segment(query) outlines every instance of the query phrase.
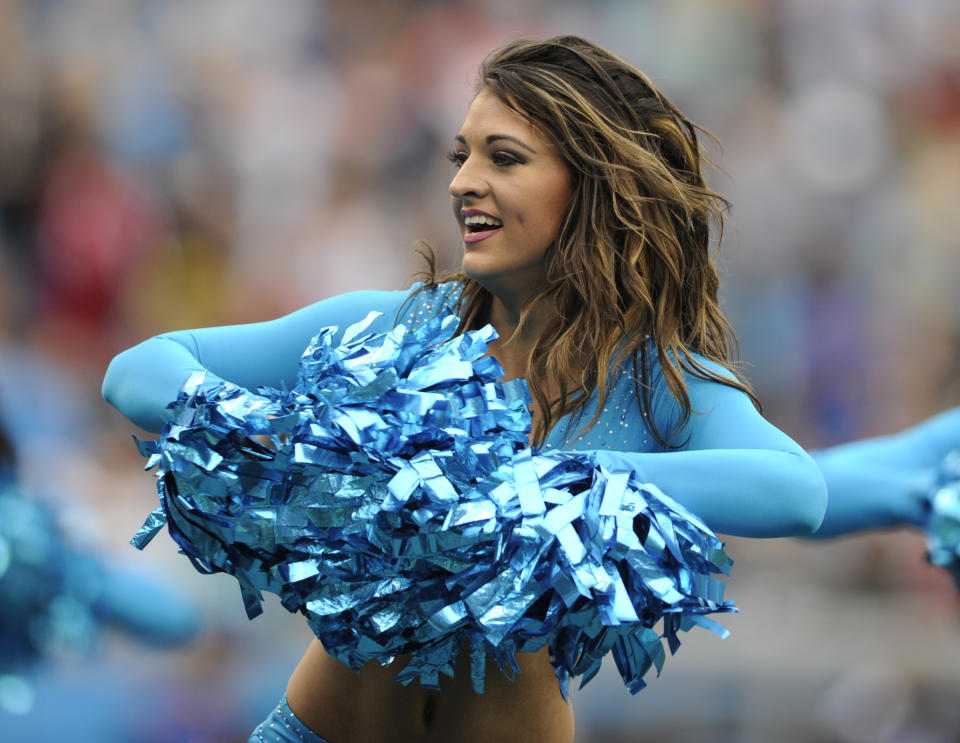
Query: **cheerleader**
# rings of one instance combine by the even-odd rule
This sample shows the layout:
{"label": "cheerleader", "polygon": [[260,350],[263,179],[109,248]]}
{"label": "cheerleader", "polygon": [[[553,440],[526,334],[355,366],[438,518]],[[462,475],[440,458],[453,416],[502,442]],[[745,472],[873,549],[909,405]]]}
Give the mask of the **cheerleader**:
{"label": "cheerleader", "polygon": [[[524,378],[530,394],[530,443],[540,452],[578,452],[608,471],[626,472],[657,487],[716,532],[755,538],[815,534],[827,508],[827,483],[813,459],[794,441],[763,418],[748,384],[733,367],[731,330],[717,303],[718,282],[710,231],[719,229],[726,202],[705,183],[699,130],[633,65],[581,38],[567,36],[541,41],[515,41],[493,52],[481,65],[476,94],[452,140],[449,197],[462,240],[462,264],[452,275],[429,275],[406,291],[360,291],[328,298],[276,320],[245,325],[177,331],[154,337],[118,355],[107,370],[103,396],[135,424],[157,433],[170,423],[185,383],[195,392],[240,389],[255,409],[261,388],[295,388],[304,350],[321,328],[339,328],[327,339],[335,347],[350,327],[377,312],[366,332],[416,331],[449,314],[459,318],[458,335],[492,326],[497,335],[488,345],[506,380]],[[433,684],[400,685],[393,679],[410,659],[404,656],[387,665],[371,662],[356,672],[334,658],[315,639],[293,673],[279,705],[249,740],[330,742],[529,741],[568,743],[574,739],[574,711],[559,688],[548,648],[517,655],[515,677],[488,673],[483,695],[475,692],[467,652],[456,661],[452,676]],[[833,480],[841,482],[846,456],[839,451],[820,455]],[[828,516],[828,532],[866,526],[869,518]]]}

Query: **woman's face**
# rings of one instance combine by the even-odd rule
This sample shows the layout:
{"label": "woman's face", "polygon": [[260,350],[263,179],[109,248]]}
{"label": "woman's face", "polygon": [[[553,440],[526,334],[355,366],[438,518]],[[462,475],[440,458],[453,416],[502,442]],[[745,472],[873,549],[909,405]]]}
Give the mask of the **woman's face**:
{"label": "woman's face", "polygon": [[494,93],[484,90],[477,95],[470,106],[450,157],[458,169],[450,185],[453,207],[464,241],[463,272],[496,294],[505,291],[529,293],[539,288],[545,280],[545,254],[555,240],[569,207],[572,190],[572,177],[569,169],[555,148],[534,129],[526,119],[509,108]]}

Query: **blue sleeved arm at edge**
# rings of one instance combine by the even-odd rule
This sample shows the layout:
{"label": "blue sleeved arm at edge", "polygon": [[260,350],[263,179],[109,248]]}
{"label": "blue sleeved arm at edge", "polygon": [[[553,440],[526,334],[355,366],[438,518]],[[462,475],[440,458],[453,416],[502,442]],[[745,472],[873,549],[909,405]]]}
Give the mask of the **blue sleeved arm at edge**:
{"label": "blue sleeved arm at edge", "polygon": [[948,453],[960,447],[960,407],[955,407],[932,417],[917,425],[895,434],[859,440],[811,452],[827,483],[829,495],[828,508],[822,525],[813,536],[825,538],[871,529],[892,528],[900,526],[922,526],[926,519],[925,497],[933,486],[939,466]]}
{"label": "blue sleeved arm at edge", "polygon": [[[681,436],[687,442],[678,450],[663,452],[597,452],[599,462],[632,468],[641,479],[653,483],[701,518],[716,532],[749,537],[777,537],[809,534],[818,528],[826,508],[827,492],[821,473],[807,453],[793,440],[762,417],[745,393],[717,382],[688,377],[687,384],[694,412]],[[719,373],[726,373],[721,368],[706,364]]]}
{"label": "blue sleeved arm at edge", "polygon": [[397,310],[411,292],[405,291],[356,291],[323,300],[275,320],[247,324],[177,331],[153,337],[117,355],[109,365],[102,386],[102,395],[133,423],[151,432],[159,432],[168,418],[167,406],[175,399],[181,386],[193,372],[205,370],[210,381],[222,379],[252,390],[261,386],[279,387],[284,381],[291,386],[295,380],[302,353],[312,338],[324,327],[337,326],[341,333],[351,324],[363,319],[371,310],[383,313],[370,329],[381,333],[392,328]]}

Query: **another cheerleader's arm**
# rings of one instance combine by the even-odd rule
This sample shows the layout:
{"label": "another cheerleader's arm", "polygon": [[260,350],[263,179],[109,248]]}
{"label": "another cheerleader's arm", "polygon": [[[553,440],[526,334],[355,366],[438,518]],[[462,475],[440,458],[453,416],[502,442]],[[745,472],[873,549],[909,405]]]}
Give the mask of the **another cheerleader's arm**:
{"label": "another cheerleader's arm", "polygon": [[924,527],[928,513],[925,498],[934,484],[938,469],[947,454],[960,447],[960,407],[955,407],[932,417],[917,425],[895,434],[865,439],[811,452],[827,483],[829,495],[828,507],[822,525],[812,536],[816,538],[826,538],[869,529],[893,528],[903,526]]}
{"label": "another cheerleader's arm", "polygon": [[641,480],[654,484],[699,517],[715,532],[746,537],[779,537],[811,534],[820,524],[827,505],[827,488],[819,470],[811,458],[796,442],[763,418],[745,393],[725,385],[688,376],[687,383],[693,412],[678,439],[685,442],[680,449],[654,453],[597,450],[598,464],[633,469]]}
{"label": "another cheerleader's arm", "polygon": [[261,386],[279,387],[284,383],[291,387],[295,383],[300,357],[314,335],[325,327],[338,326],[340,335],[350,324],[363,320],[371,310],[383,313],[368,329],[372,332],[383,332],[392,328],[397,311],[409,292],[357,291],[322,300],[283,317],[266,322],[178,331],[155,336],[117,355],[107,369],[102,388],[103,397],[132,422],[148,431],[158,433],[169,418],[168,405],[175,400],[182,385],[194,372],[205,371],[208,384],[226,380],[252,391]]}

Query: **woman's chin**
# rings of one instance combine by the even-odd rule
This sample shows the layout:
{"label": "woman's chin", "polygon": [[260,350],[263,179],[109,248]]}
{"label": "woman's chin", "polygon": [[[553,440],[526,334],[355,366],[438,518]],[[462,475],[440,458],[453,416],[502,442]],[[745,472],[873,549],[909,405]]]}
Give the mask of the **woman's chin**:
{"label": "woman's chin", "polygon": [[461,263],[461,271],[469,278],[486,287],[488,281],[495,278],[499,272],[495,271],[491,271],[489,266],[484,266],[485,261],[479,260],[480,256],[472,255],[468,251],[463,257]]}

